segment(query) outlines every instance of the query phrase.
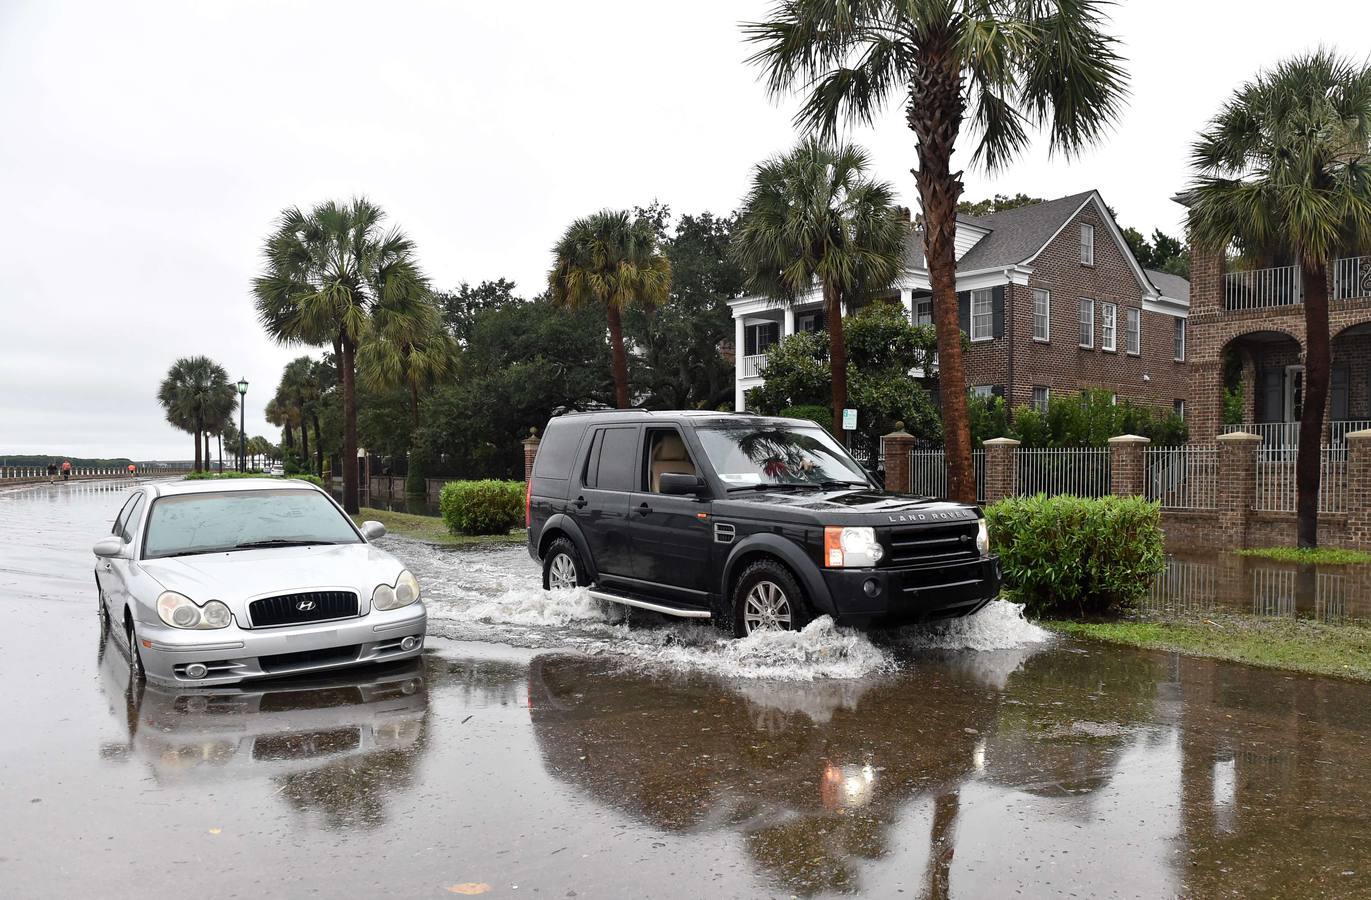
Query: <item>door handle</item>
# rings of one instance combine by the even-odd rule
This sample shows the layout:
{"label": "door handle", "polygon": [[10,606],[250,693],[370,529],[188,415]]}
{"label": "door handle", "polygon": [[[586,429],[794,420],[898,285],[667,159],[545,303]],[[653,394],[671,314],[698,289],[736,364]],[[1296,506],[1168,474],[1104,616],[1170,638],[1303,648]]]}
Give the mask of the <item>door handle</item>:
{"label": "door handle", "polygon": [[645,516],[649,514],[653,511],[651,506],[649,506],[645,501],[636,508],[638,513]]}
{"label": "door handle", "polygon": [[573,503],[576,508],[580,509],[584,508],[587,504],[587,500],[583,496],[579,496]]}

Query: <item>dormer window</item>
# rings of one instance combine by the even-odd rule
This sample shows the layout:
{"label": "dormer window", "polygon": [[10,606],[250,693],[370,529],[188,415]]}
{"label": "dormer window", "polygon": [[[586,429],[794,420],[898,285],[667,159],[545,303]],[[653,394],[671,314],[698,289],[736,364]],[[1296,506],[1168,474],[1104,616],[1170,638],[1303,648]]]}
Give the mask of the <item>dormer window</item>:
{"label": "dormer window", "polygon": [[1080,224],[1080,253],[1082,265],[1090,266],[1094,266],[1094,234],[1095,230],[1093,225],[1085,224]]}

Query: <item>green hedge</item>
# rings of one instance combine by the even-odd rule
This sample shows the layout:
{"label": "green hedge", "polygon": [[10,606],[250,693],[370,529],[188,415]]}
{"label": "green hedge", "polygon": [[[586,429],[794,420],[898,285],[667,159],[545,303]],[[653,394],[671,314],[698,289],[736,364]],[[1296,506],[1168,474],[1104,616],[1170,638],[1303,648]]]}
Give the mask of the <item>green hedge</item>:
{"label": "green hedge", "polygon": [[483,535],[506,534],[524,518],[525,483],[521,481],[480,480],[449,482],[443,486],[440,496],[440,510],[448,529],[454,534]]}
{"label": "green hedge", "polygon": [[293,480],[298,480],[308,482],[322,488],[324,486],[322,480],[317,476],[305,473],[299,473],[285,476]]}
{"label": "green hedge", "polygon": [[248,471],[250,472],[226,471],[221,473],[212,471],[193,472],[185,475],[183,480],[206,480],[240,478],[258,478],[265,477],[265,473],[260,470]]}
{"label": "green hedge", "polygon": [[993,549],[1000,556],[1006,589],[1035,616],[1099,614],[1114,613],[1144,596],[1156,574],[1165,566],[1159,504],[1136,497],[1084,498],[1066,495],[1049,497],[1042,495],[1006,499],[985,509]]}

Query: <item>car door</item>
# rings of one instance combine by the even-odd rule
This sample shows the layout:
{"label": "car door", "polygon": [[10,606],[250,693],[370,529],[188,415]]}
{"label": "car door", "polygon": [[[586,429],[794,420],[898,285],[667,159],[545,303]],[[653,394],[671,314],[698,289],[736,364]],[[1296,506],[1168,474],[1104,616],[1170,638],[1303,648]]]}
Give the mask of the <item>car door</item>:
{"label": "car door", "polygon": [[129,585],[133,574],[131,568],[135,554],[133,539],[145,507],[145,495],[140,491],[133,499],[133,504],[119,526],[118,535],[124,543],[124,549],[116,556],[105,560],[110,586],[105,593],[111,616],[115,622],[121,622],[123,607],[131,601]]}
{"label": "car door", "polygon": [[571,514],[585,537],[601,587],[632,590],[633,550],[629,519],[629,501],[636,483],[641,427],[636,425],[597,426],[589,438],[587,454],[571,502]]}
{"label": "car door", "polygon": [[629,502],[636,577],[653,596],[672,603],[708,607],[709,565],[713,542],[710,515],[711,503],[707,496],[666,495],[660,492],[660,476],[667,473],[703,475],[695,461],[697,454],[690,449],[681,430],[674,426],[649,426],[644,431],[641,471],[638,488]]}
{"label": "car door", "polygon": [[[116,609],[122,608],[122,603],[116,606],[113,597],[116,590],[123,586],[118,583],[113,560],[108,558],[97,558],[95,573],[100,593],[112,616]],[[140,491],[128,498],[120,510],[109,533],[122,539],[125,524],[134,506],[142,495]]]}

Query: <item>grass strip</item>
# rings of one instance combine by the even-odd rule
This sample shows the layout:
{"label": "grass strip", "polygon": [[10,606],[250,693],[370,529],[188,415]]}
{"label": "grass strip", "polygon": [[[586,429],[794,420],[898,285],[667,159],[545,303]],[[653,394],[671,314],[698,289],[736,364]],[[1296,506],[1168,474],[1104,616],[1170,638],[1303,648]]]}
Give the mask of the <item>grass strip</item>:
{"label": "grass strip", "polygon": [[1371,681],[1371,623],[1329,624],[1311,620],[1266,618],[1237,614],[1210,614],[1200,617],[1169,621],[1139,620],[1096,622],[1046,620],[1039,623],[1055,632],[1139,648],[1163,650],[1297,672]]}
{"label": "grass strip", "polygon": [[1331,548],[1322,548],[1304,549],[1288,547],[1271,547],[1237,550],[1237,555],[1268,559],[1282,562],[1323,565],[1346,565],[1371,564],[1371,552]]}
{"label": "grass strip", "polygon": [[502,546],[521,544],[526,541],[526,533],[522,528],[505,535],[455,535],[449,532],[443,520],[438,517],[403,513],[371,508],[362,508],[354,518],[359,524],[365,520],[375,520],[386,526],[388,532],[437,545],[459,547]]}

